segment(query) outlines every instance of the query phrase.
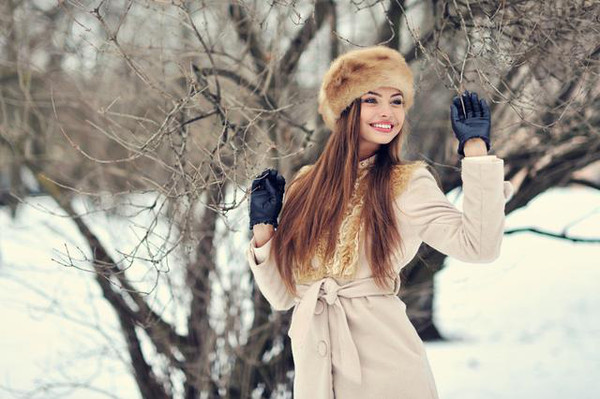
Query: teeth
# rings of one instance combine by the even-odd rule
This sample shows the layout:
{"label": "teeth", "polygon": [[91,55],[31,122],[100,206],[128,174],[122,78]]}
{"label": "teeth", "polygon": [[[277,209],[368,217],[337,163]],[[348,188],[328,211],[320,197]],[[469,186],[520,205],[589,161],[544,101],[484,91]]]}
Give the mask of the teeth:
{"label": "teeth", "polygon": [[389,129],[391,129],[392,126],[388,124],[373,124],[372,126],[380,128]]}

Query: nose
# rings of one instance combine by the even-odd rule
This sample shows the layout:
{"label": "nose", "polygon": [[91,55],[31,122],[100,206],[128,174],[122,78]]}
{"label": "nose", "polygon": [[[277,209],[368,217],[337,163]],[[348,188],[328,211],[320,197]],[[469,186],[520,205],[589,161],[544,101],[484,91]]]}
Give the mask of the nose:
{"label": "nose", "polygon": [[392,114],[391,105],[383,103],[380,107],[379,114],[380,112],[381,117],[387,117],[391,115]]}

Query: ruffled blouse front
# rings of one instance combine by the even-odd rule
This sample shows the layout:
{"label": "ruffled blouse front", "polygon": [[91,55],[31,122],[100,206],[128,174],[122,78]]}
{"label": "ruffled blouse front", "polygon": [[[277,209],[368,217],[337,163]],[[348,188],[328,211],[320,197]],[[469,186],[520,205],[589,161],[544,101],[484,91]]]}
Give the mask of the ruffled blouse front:
{"label": "ruffled blouse front", "polygon": [[[319,241],[315,255],[312,260],[310,267],[306,267],[304,271],[299,268],[294,268],[294,274],[297,284],[309,283],[327,277],[331,277],[341,281],[353,280],[356,276],[359,269],[359,261],[360,247],[364,242],[363,230],[364,224],[360,217],[363,208],[366,192],[368,173],[375,161],[377,155],[375,154],[359,162],[358,173],[350,200],[345,212],[337,235],[335,251],[333,256],[328,258],[325,255],[327,236],[322,237]],[[409,164],[396,166],[393,171],[392,178],[392,186],[394,190],[394,196],[398,195],[405,186],[410,176],[409,170],[424,165],[421,161]],[[299,170],[297,177],[306,172],[312,165],[307,165]]]}

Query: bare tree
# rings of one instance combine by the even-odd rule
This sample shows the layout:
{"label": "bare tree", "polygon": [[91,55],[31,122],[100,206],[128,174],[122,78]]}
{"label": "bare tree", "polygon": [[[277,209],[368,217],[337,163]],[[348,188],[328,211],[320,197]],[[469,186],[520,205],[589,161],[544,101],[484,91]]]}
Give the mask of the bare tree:
{"label": "bare tree", "polygon": [[[46,4],[13,0],[3,3],[2,25],[8,39],[1,42],[2,160],[0,174],[12,177],[4,197],[14,207],[28,192],[17,176],[23,167],[33,172],[40,186],[71,217],[93,255],[77,258],[66,250],[59,262],[70,267],[91,267],[104,297],[116,313],[133,375],[142,397],[246,397],[291,391],[293,363],[286,333],[291,315],[273,312],[256,288],[245,289],[249,271],[234,267],[245,262],[238,246],[219,261],[219,249],[232,246],[233,236],[248,230],[243,223],[250,180],[267,165],[280,169],[288,177],[303,165],[315,160],[329,133],[316,114],[317,77],[335,56],[351,46],[382,44],[401,49],[418,73],[418,99],[410,120],[414,131],[408,156],[425,158],[436,167],[446,192],[460,186],[455,142],[450,130],[447,108],[452,95],[468,87],[491,99],[494,119],[493,150],[505,160],[507,178],[513,181],[518,191],[505,208],[508,214],[550,188],[582,181],[575,174],[600,159],[598,127],[599,110],[597,6],[594,2],[478,1],[317,1],[229,2],[105,0]],[[424,245],[416,259],[403,270],[402,299],[408,304],[411,319],[424,339],[441,337],[432,321],[433,275],[443,267],[445,256]],[[139,233],[136,243],[126,250],[118,250],[96,233],[90,215],[101,213],[124,219]],[[142,285],[132,274],[141,268],[149,278]],[[181,320],[168,317],[166,301]],[[253,315],[249,326],[240,321],[245,314]],[[163,285],[168,287],[168,297],[156,294]],[[143,342],[150,342],[154,353],[144,352]],[[88,211],[74,204],[83,197]],[[243,305],[249,298],[253,306],[249,312]],[[213,306],[222,311],[215,317]]]}
{"label": "bare tree", "polygon": [[[576,176],[582,170],[600,160],[598,125],[598,64],[600,52],[597,24],[594,17],[600,9],[596,2],[540,2],[434,1],[426,4],[430,22],[420,27],[405,22],[411,37],[408,53],[418,55],[414,64],[423,70],[421,81],[441,83],[447,88],[435,97],[422,98],[416,108],[438,98],[436,105],[448,104],[452,96],[467,88],[478,91],[492,102],[494,151],[506,162],[506,178],[513,182],[517,192],[506,205],[506,214],[528,204],[533,198],[551,188],[581,182]],[[402,272],[407,282],[401,295],[411,310],[411,319],[424,339],[439,339],[440,335],[432,320],[433,274],[442,268],[445,256],[427,248]],[[454,142],[448,142],[449,146],[438,146],[440,137],[448,136],[447,115],[442,107],[439,118],[418,121],[416,130],[428,132],[427,137],[422,137],[416,152],[429,159],[439,172],[446,192],[461,185],[455,166],[457,162]],[[400,8],[400,2],[391,2]]]}

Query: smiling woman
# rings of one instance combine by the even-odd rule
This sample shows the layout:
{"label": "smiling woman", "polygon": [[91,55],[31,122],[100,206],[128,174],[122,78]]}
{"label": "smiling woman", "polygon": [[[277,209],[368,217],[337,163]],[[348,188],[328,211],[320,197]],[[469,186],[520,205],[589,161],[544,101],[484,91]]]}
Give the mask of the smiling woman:
{"label": "smiling woman", "polygon": [[[463,213],[450,203],[423,161],[410,162],[402,159],[402,144],[408,134],[405,116],[414,102],[413,75],[402,55],[393,49],[378,46],[348,52],[334,60],[324,77],[319,93],[318,110],[331,133],[323,152],[315,164],[302,167],[288,187],[284,199],[285,179],[274,169],[267,170],[253,181],[250,199],[250,226],[254,234],[245,254],[259,289],[276,311],[294,308],[289,332],[295,368],[293,397],[297,399],[374,398],[437,399],[438,394],[423,344],[406,314],[406,306],[398,297],[401,269],[412,260],[423,242],[448,255],[467,262],[486,263],[498,258],[503,234],[505,202],[508,198],[502,160],[494,156],[467,157],[462,160],[461,174],[464,184]],[[465,108],[452,110],[453,130],[468,155],[467,140],[489,140],[489,109],[472,95],[459,104]]]}

